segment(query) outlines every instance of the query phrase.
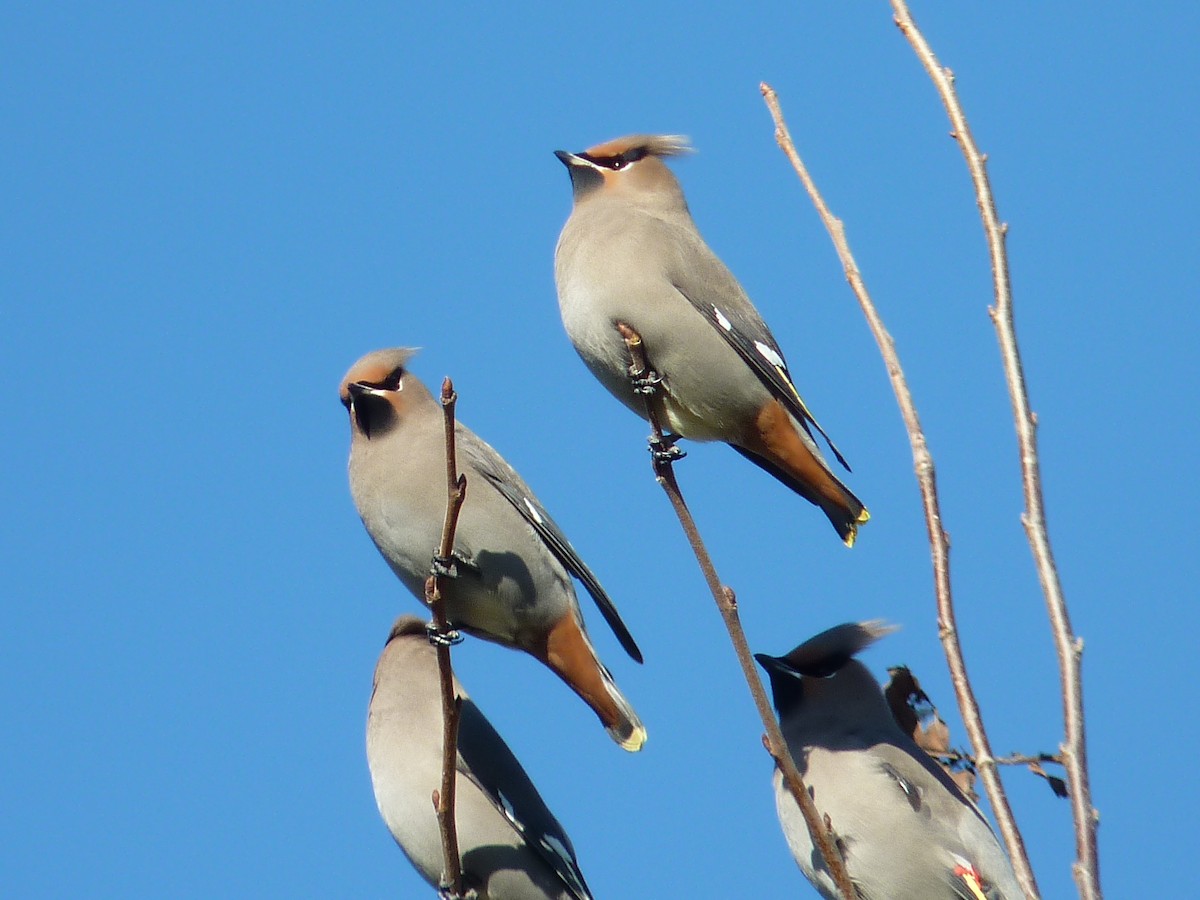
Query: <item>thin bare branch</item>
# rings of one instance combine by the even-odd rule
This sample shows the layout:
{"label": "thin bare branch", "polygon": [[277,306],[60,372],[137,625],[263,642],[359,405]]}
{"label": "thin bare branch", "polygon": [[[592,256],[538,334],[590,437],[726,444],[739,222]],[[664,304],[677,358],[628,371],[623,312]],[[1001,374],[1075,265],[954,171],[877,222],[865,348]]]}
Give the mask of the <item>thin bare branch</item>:
{"label": "thin bare branch", "polygon": [[764,82],[760,87],[775,124],[776,139],[796,171],[828,231],[850,284],[881,352],[910,441],[916,477],[919,484],[931,550],[939,632],[964,726],[971,744],[976,765],[1022,888],[1031,900],[1038,897],[1036,882],[1023,842],[996,766],[977,699],[970,682],[957,630],[950,576],[950,545],[941,514],[933,459],[894,343],[870,297],[849,246],[842,221],[832,214],[795,149],[774,89]]}
{"label": "thin bare branch", "polygon": [[[443,761],[441,787],[433,796],[441,837],[444,865],[441,881],[442,896],[448,900],[456,900],[464,895],[461,861],[456,830],[455,805],[457,762],[457,741],[460,706],[454,690],[449,646],[454,640],[445,612],[444,594],[446,574],[436,573],[426,578],[425,599],[431,609],[433,622],[431,634],[438,658],[443,716]],[[448,376],[443,383],[441,395],[445,427],[445,450],[447,481],[447,506],[438,554],[438,561],[448,568],[452,557],[458,516],[466,495],[466,477],[457,473],[455,438],[455,404],[458,397]]]}
{"label": "thin bare branch", "polygon": [[1087,754],[1081,666],[1083,642],[1073,633],[1047,530],[1037,450],[1036,415],[1031,411],[1014,324],[1011,285],[1005,244],[1008,227],[999,220],[986,167],[986,157],[975,142],[954,85],[954,74],[939,63],[903,0],[890,0],[896,23],[913,48],[940,95],[973,182],[991,259],[995,306],[988,311],[996,329],[1018,437],[1021,473],[1026,509],[1022,517],[1045,598],[1059,662],[1065,734],[1060,750],[1071,797],[1076,843],[1076,861],[1072,869],[1080,896],[1086,900],[1101,899],[1097,834],[1098,814],[1091,799]]}
{"label": "thin bare branch", "polygon": [[[1059,755],[1042,753],[1030,755],[1016,753],[1006,756],[993,758],[993,765],[1026,766],[1033,764],[1050,763],[1063,764]],[[925,750],[926,753],[940,760],[951,763],[963,762],[972,766],[977,766],[977,761],[973,755],[952,749],[947,751]]]}
{"label": "thin bare branch", "polygon": [[764,743],[801,810],[811,835],[840,893],[847,900],[857,897],[842,859],[831,837],[831,830],[823,820],[793,761],[759,676],[739,617],[736,596],[732,590],[721,582],[681,492],[673,471],[673,460],[681,456],[664,437],[661,393],[652,381],[653,375],[639,334],[625,323],[618,322],[616,327],[626,342],[632,362],[628,372],[645,399],[647,415],[652,429],[651,447],[655,477],[666,493],[686,535],[727,629],[731,642],[766,732]]}

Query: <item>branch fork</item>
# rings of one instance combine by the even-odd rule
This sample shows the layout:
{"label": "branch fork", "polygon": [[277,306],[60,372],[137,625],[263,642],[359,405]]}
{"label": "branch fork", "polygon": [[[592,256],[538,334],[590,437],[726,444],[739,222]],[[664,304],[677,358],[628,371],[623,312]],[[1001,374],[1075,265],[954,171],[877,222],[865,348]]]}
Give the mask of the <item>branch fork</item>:
{"label": "branch fork", "polygon": [[890,0],[895,22],[930,77],[944,105],[957,142],[972,179],[992,264],[995,305],[989,310],[997,335],[1018,438],[1020,470],[1026,508],[1021,520],[1029,542],[1045,600],[1059,663],[1065,735],[1060,754],[1069,786],[1076,839],[1076,860],[1072,869],[1080,897],[1089,900],[1101,899],[1097,833],[1098,813],[1091,800],[1083,698],[1080,643],[1073,632],[1046,525],[1036,434],[1037,417],[1031,410],[1015,328],[1012,295],[1006,248],[1007,225],[1000,222],[986,167],[987,157],[976,143],[955,88],[953,72],[940,64],[903,0]]}

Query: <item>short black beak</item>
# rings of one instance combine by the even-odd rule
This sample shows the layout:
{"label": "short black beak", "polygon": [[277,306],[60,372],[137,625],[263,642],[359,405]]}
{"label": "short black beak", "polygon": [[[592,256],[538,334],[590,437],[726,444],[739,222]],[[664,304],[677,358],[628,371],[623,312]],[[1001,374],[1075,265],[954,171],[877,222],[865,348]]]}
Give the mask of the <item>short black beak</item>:
{"label": "short black beak", "polygon": [[575,164],[576,159],[575,155],[563,150],[558,150],[553,153],[564,165],[569,167]]}
{"label": "short black beak", "polygon": [[381,396],[378,388],[366,383],[359,382],[347,384],[348,399],[347,406],[363,435],[368,439],[389,421],[392,414],[390,405],[387,398]]}

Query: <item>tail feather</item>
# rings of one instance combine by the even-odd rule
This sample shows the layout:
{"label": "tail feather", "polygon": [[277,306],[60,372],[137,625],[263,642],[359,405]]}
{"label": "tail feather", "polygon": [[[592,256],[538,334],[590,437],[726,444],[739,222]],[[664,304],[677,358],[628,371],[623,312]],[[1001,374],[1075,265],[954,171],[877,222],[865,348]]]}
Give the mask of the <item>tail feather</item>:
{"label": "tail feather", "polygon": [[843,494],[843,502],[834,502],[816,493],[811,486],[772,461],[743,448],[730,445],[747,459],[804,498],[821,509],[846,545],[852,547],[856,539],[858,526],[869,520],[870,516],[862,502],[844,485],[831,475]]}
{"label": "tail feather", "polygon": [[771,400],[761,410],[752,433],[744,446],[732,445],[742,455],[823,511],[845,544],[853,547],[859,526],[869,520],[869,514],[862,502],[835,476],[811,438],[797,426],[795,421],[778,400]]}
{"label": "tail feather", "polygon": [[645,743],[647,732],[632,706],[619,690],[607,669],[602,665],[574,613],[569,612],[547,634],[542,660],[593,709],[608,733],[623,749],[632,752],[640,750]]}

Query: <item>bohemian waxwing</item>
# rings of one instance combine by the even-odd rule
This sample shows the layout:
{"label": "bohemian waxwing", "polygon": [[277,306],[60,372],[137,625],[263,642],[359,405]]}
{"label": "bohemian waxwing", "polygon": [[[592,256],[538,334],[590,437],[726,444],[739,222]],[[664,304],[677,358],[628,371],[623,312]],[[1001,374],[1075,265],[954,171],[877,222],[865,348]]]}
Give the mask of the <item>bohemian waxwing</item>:
{"label": "bohemian waxwing", "polygon": [[[880,688],[866,667],[853,657],[894,628],[876,621],[839,625],[808,640],[783,657],[755,656],[768,673],[785,741],[819,811],[829,824],[861,900],[1017,900],[1023,897],[1009,861],[979,809],[965,797],[941,767],[898,728]],[[839,898],[832,879],[813,843],[799,809],[777,769],[774,778],[777,812],[786,838],[801,871],[825,898]]]}
{"label": "bohemian waxwing", "polygon": [[[463,425],[456,425],[458,468],[467,476],[467,495],[457,524],[452,576],[446,594],[447,616],[452,625],[478,637],[527,652],[546,664],[592,707],[613,739],[630,752],[640,749],[646,737],[645,728],[600,661],[588,637],[571,579],[572,574],[583,583],[626,651],[639,663],[643,657],[607,594],[527,485],[496,451]],[[341,383],[340,398],[350,414],[351,440],[349,476],[352,497],[369,535],[397,576],[420,600],[441,535],[446,505],[444,422],[441,405],[406,367],[415,349],[391,349],[372,352],[355,363]]]}
{"label": "bohemian waxwing", "polygon": [[[823,511],[847,545],[853,545],[858,526],[870,517],[863,505],[833,473],[814,442],[810,425],[829,440],[799,395],[772,334],[733,275],[706,245],[692,220],[681,187],[663,159],[689,151],[686,139],[676,136],[635,135],[614,140],[575,154],[557,150],[573,181],[574,207],[556,246],[555,271],[561,315],[567,333],[584,362],[607,389],[637,414],[645,417],[644,399],[634,389],[628,374],[629,352],[614,323],[623,322],[641,335],[650,366],[659,378],[668,427],[675,435],[702,441],[722,440]],[[844,467],[846,462],[831,441],[830,448]]]}
{"label": "bohemian waxwing", "polygon": [[[462,699],[459,725],[455,817],[464,881],[482,897],[507,900],[590,900],[591,896],[578,867],[572,843],[509,747],[455,679],[455,694]],[[440,787],[443,755],[443,720],[438,663],[423,622],[412,616],[401,616],[395,623],[376,668],[368,716],[366,742],[369,767],[379,811],[392,836],[424,879],[437,887],[444,862],[432,795]]]}

